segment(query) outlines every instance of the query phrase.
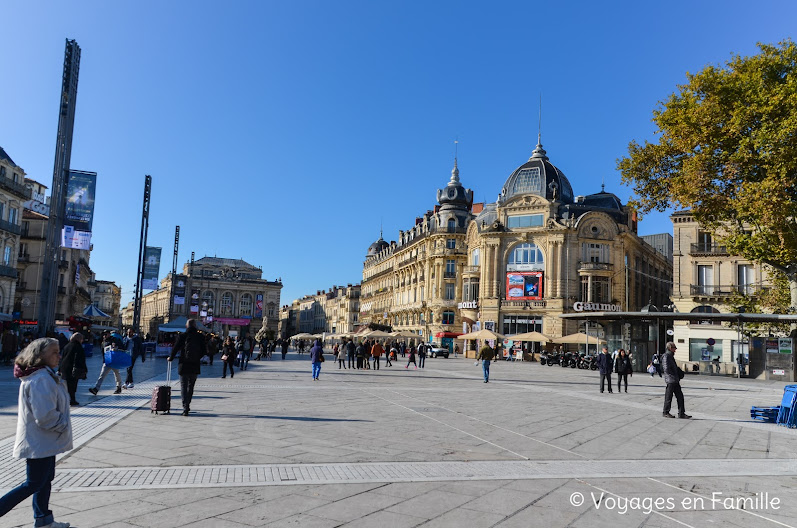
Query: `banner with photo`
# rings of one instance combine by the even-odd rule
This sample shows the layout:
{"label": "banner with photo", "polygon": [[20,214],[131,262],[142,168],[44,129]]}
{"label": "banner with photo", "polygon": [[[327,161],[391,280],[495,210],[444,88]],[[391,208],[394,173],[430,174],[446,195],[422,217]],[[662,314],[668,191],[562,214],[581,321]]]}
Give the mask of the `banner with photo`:
{"label": "banner with photo", "polygon": [[91,232],[75,231],[74,226],[64,225],[61,236],[62,238],[60,247],[68,249],[89,250],[91,249]]}
{"label": "banner with photo", "polygon": [[255,307],[255,312],[254,317],[258,318],[262,318],[263,316],[263,294],[257,294],[256,296]]}
{"label": "banner with photo", "polygon": [[144,265],[142,281],[142,289],[154,290],[158,289],[158,278],[162,247],[152,247],[148,246],[145,248],[144,259]]}
{"label": "banner with photo", "polygon": [[64,225],[69,225],[73,227],[75,231],[84,232],[91,232],[93,223],[96,183],[97,174],[93,172],[77,171],[70,170],[67,187]]}
{"label": "banner with photo", "polygon": [[543,298],[543,272],[539,271],[531,271],[527,272],[507,272],[506,295],[506,300],[539,300]]}
{"label": "banner with photo", "polygon": [[191,292],[190,309],[190,313],[195,314],[199,313],[199,301],[200,293],[199,289],[192,289]]}
{"label": "banner with photo", "polygon": [[173,287],[174,305],[185,305],[186,285],[186,275],[175,275],[173,279]]}

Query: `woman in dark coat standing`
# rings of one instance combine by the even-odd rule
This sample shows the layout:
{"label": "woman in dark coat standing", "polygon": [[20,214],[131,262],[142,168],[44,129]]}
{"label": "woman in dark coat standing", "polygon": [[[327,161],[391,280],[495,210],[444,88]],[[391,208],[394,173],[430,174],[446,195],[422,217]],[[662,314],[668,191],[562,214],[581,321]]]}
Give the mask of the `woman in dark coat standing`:
{"label": "woman in dark coat standing", "polygon": [[68,391],[70,399],[70,406],[80,406],[76,399],[76,392],[79,379],[86,379],[87,370],[85,352],[82,345],[84,337],[80,332],[75,332],[63,350],[62,357],[59,364],[59,371],[61,378],[66,381]]}
{"label": "woman in dark coat standing", "polygon": [[625,382],[625,391],[627,394],[628,380],[629,373],[632,374],[632,365],[629,357],[626,353],[624,349],[619,349],[617,357],[615,359],[614,369],[618,376],[618,393],[621,389],[621,382]]}
{"label": "woman in dark coat standing", "polygon": [[234,373],[233,368],[237,353],[236,348],[230,336],[227,336],[223,344],[222,351],[222,358],[227,358],[223,360],[223,373],[222,378],[226,378],[227,370],[229,366],[230,378],[234,378]]}

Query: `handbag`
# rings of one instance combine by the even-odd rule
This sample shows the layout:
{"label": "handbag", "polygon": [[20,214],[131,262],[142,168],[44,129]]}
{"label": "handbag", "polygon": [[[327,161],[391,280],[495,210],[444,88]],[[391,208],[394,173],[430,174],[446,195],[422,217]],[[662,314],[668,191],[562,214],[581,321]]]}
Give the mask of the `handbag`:
{"label": "handbag", "polygon": [[81,369],[77,367],[73,367],[72,372],[72,378],[74,379],[83,380],[87,379],[87,370],[85,369]]}
{"label": "handbag", "polygon": [[657,371],[655,367],[652,364],[648,366],[647,371],[650,374],[655,374]]}
{"label": "handbag", "polygon": [[319,362],[324,362],[325,360],[324,356],[322,355],[324,354],[319,354]]}
{"label": "handbag", "polygon": [[221,356],[221,361],[226,362],[228,360],[228,356],[229,355],[225,354]]}
{"label": "handbag", "polygon": [[124,351],[115,349],[107,348],[104,352],[104,363],[110,368],[120,369],[130,367],[132,364],[132,357]]}

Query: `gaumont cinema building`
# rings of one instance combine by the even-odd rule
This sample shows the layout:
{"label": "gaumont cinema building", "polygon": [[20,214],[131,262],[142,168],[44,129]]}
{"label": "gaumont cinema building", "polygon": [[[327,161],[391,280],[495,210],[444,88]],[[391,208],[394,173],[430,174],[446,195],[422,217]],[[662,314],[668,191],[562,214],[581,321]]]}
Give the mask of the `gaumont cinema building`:
{"label": "gaumont cinema building", "polygon": [[485,327],[506,335],[537,331],[554,338],[580,331],[608,339],[610,346],[630,348],[634,341],[647,348],[650,341],[647,324],[636,327],[619,321],[600,323],[563,318],[559,315],[591,311],[610,312],[638,311],[651,303],[660,309],[668,304],[672,285],[672,256],[659,251],[637,235],[637,216],[614,194],[602,190],[593,194],[575,194],[565,174],[551,162],[539,142],[529,159],[508,176],[494,203],[473,204],[473,193],[461,184],[456,161],[448,186],[437,191],[437,204],[391,244],[381,238],[369,247],[363,270],[361,324],[376,322],[418,334],[422,340],[450,344],[462,333]]}

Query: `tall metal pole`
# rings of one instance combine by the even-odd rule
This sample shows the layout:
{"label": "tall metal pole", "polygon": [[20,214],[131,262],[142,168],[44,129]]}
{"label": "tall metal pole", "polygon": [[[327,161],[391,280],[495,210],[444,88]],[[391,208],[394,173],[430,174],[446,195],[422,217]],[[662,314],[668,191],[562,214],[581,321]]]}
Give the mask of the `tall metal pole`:
{"label": "tall metal pole", "polygon": [[143,295],[142,288],[144,265],[145,250],[147,242],[148,222],[151,193],[151,181],[152,179],[150,175],[145,175],[145,181],[143,203],[140,242],[137,275],[135,290],[133,325],[134,332],[139,332],[142,299]]}
{"label": "tall metal pole", "polygon": [[173,264],[171,272],[169,299],[169,308],[168,317],[169,321],[172,321],[172,316],[174,305],[174,297],[175,277],[177,268],[178,256],[179,242],[180,226],[178,225],[175,230],[175,235],[173,259]]}
{"label": "tall metal pole", "polygon": [[54,328],[57,286],[57,263],[64,217],[67,184],[70,166],[81,49],[73,39],[66,41],[62,86],[53,177],[51,189],[50,213],[47,226],[44,256],[42,263],[42,285],[38,310],[38,330],[41,337]]}

